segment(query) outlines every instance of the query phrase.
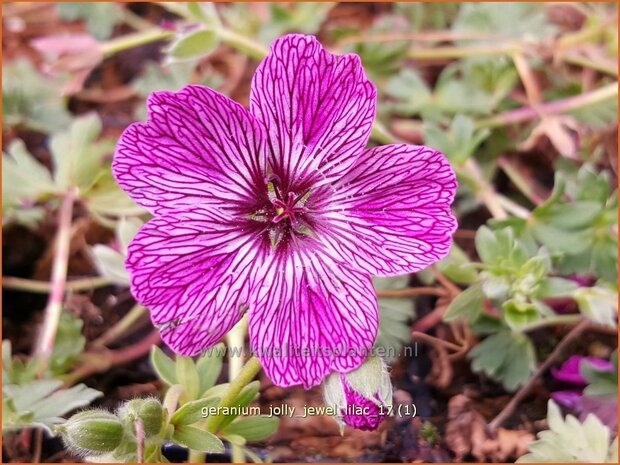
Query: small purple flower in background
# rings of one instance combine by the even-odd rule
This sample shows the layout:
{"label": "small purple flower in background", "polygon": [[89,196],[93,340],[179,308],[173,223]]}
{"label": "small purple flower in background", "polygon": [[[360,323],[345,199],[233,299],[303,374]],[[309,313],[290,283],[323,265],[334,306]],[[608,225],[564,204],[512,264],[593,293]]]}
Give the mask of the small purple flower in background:
{"label": "small purple flower in background", "polygon": [[189,85],[178,93],[156,92],[148,99],[149,122],[132,124],[120,138],[112,167],[117,181],[130,196],[154,215],[130,244],[126,265],[131,275],[131,290],[138,301],[147,307],[165,342],[179,354],[194,355],[216,344],[247,311],[251,344],[268,376],[279,386],[302,385],[307,388],[319,384],[330,372],[348,373],[361,365],[376,338],[378,321],[377,302],[370,275],[388,276],[416,272],[443,258],[449,251],[456,222],[450,210],[457,185],[454,172],[442,154],[430,148],[400,144],[366,149],[375,113],[376,89],[367,79],[357,55],[336,56],[326,52],[314,36],[290,35],[277,39],[266,59],[259,65],[252,83],[249,110],[209,88]]}
{"label": "small purple flower in background", "polygon": [[594,413],[605,424],[613,430],[617,430],[617,390],[611,395],[588,395],[588,389],[589,381],[583,376],[584,364],[592,368],[595,372],[611,374],[614,370],[614,364],[610,361],[590,356],[572,356],[558,369],[553,368],[551,372],[554,379],[573,386],[569,389],[556,390],[551,393],[551,398],[561,405],[577,413],[583,419],[590,413]]}
{"label": "small purple flower in background", "polygon": [[327,377],[324,383],[324,397],[326,405],[335,407],[337,411],[336,420],[340,423],[342,431],[345,424],[361,430],[369,431],[376,430],[388,415],[392,404],[392,387],[387,367],[381,358],[371,356],[356,370],[346,374],[334,373]]}
{"label": "small purple flower in background", "polygon": [[611,371],[613,368],[612,362],[595,357],[589,356],[582,356],[576,355],[570,357],[563,363],[559,369],[555,368],[552,368],[552,374],[555,379],[568,383],[581,386],[585,386],[587,384],[587,380],[581,375],[580,366],[583,360],[585,361],[600,371]]}

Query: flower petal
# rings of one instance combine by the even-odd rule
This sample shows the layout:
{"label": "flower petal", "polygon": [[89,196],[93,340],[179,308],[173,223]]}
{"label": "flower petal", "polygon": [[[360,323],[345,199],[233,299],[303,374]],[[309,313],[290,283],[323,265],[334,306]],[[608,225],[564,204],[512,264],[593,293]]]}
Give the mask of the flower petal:
{"label": "flower petal", "polygon": [[376,89],[367,79],[358,56],[351,54],[338,56],[328,53],[314,37],[292,34],[280,38],[273,43],[270,53],[259,66],[253,78],[250,100],[250,111],[267,127],[271,154],[271,166],[273,171],[287,187],[311,176],[324,180],[337,178],[345,172],[368,142],[375,114],[376,98]]}
{"label": "flower petal", "polygon": [[363,152],[353,169],[333,186],[333,192],[316,196],[322,200],[312,207],[320,212],[322,221],[317,221],[317,233],[335,255],[348,258],[353,267],[369,274],[387,276],[416,272],[443,258],[449,251],[457,224],[450,210],[457,186],[456,177],[448,162],[441,153],[427,147],[401,144],[378,147]]}
{"label": "flower petal", "polygon": [[148,99],[149,117],[148,123],[134,123],[125,130],[119,141],[113,163],[113,171],[119,185],[138,203],[155,214],[163,209],[180,208],[197,203],[222,206],[252,202],[255,197],[256,186],[264,184],[265,166],[264,131],[258,122],[241,105],[206,87],[198,86],[187,86],[178,93],[166,92],[156,92]]}
{"label": "flower petal", "polygon": [[131,290],[136,299],[150,310],[153,323],[160,327],[163,340],[177,353],[185,355],[194,355],[215,344],[241,317],[247,308],[249,294],[253,283],[258,282],[256,278],[263,250],[258,239],[253,239],[244,224],[236,224],[224,214],[212,208],[195,207],[191,210],[174,212],[156,217],[143,226],[129,246],[126,264],[131,276]]}
{"label": "flower petal", "polygon": [[378,313],[376,295],[369,277],[352,271],[336,263],[322,252],[319,245],[315,244],[289,253],[274,253],[266,264],[266,268],[274,271],[259,293],[256,303],[251,306],[249,317],[249,334],[253,350],[260,360],[269,378],[276,384],[283,387],[300,384],[307,389],[320,383],[332,371],[343,373],[356,369],[367,357],[376,337],[378,324]]}

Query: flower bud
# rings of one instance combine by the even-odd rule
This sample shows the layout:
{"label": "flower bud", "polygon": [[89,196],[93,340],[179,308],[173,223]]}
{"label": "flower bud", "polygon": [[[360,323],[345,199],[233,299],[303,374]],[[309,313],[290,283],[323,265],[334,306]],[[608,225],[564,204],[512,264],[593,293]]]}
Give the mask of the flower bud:
{"label": "flower bud", "polygon": [[69,449],[84,455],[98,455],[111,452],[119,446],[123,437],[123,427],[121,421],[113,414],[103,410],[87,410],[72,416],[67,422],[57,427],[57,431],[62,435],[64,441]]}
{"label": "flower bud", "polygon": [[324,382],[324,393],[325,403],[329,406],[333,406],[337,409],[336,420],[340,423],[342,432],[345,424],[361,430],[371,431],[376,429],[388,414],[389,408],[392,404],[392,387],[386,365],[380,357],[371,356],[356,370],[347,374],[333,373]]}
{"label": "flower bud", "polygon": [[161,404],[156,398],[149,398],[145,399],[134,399],[126,403],[118,412],[120,418],[125,422],[129,423],[130,430],[133,430],[133,424],[138,417],[143,421],[145,435],[147,438],[155,435],[159,433],[162,427],[163,417],[163,409]]}

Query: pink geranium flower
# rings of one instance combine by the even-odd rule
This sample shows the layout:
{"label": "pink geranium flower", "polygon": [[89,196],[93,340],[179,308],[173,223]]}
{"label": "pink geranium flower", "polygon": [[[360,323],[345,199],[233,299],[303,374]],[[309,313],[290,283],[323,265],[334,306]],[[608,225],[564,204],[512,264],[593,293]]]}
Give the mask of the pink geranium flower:
{"label": "pink geranium flower", "polygon": [[138,301],[149,308],[165,342],[179,354],[195,355],[215,344],[248,311],[250,341],[268,376],[280,387],[301,384],[307,388],[319,384],[329,372],[350,372],[364,361],[376,338],[378,322],[377,300],[370,276],[414,273],[447,255],[456,222],[449,209],[457,186],[453,171],[443,155],[431,148],[401,144],[366,149],[375,113],[376,89],[367,79],[357,55],[330,55],[313,36],[289,35],[277,40],[253,78],[249,110],[209,88],[189,85],[179,92],[156,92],[148,99],[149,122],[131,124],[120,138],[112,167],[117,181],[130,196],[154,215],[130,244],[126,265],[131,275],[131,290]]}

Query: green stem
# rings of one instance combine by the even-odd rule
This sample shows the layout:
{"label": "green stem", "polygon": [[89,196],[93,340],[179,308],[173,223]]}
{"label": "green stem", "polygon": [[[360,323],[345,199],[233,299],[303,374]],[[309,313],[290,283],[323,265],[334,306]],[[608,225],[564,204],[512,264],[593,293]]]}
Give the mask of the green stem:
{"label": "green stem", "polygon": [[109,329],[101,336],[92,343],[93,346],[104,346],[115,340],[122,335],[134,325],[146,312],[146,308],[140,305],[135,305],[127,314],[112,327]]}
{"label": "green stem", "polygon": [[233,379],[237,378],[243,368],[243,357],[240,352],[237,356],[233,356],[238,353],[236,348],[242,349],[244,345],[248,325],[247,320],[247,315],[244,315],[240,321],[230,330],[226,336],[226,342],[229,348],[229,354],[228,379],[232,381]]}
{"label": "green stem", "polygon": [[188,463],[205,463],[206,455],[207,454],[203,452],[190,449],[189,452]]}
{"label": "green stem", "polygon": [[[248,385],[261,369],[260,361],[254,356],[248,360],[237,377],[232,381],[229,388],[221,399],[219,405],[220,409],[232,407],[235,400],[244,387]],[[221,415],[216,415],[210,417],[207,423],[207,430],[213,433],[217,432],[219,426],[225,417]]]}
{"label": "green stem", "polygon": [[520,328],[520,331],[527,332],[549,326],[562,325],[573,325],[578,323],[584,319],[581,314],[571,314],[567,315],[559,315],[551,317],[538,321],[528,324]]}
{"label": "green stem", "polygon": [[245,454],[244,456],[243,450],[239,445],[235,444],[231,444],[231,455],[232,463],[245,463]]}
{"label": "green stem", "polygon": [[[35,293],[47,294],[51,292],[53,288],[52,284],[46,281],[39,281],[16,277],[2,276],[2,287],[13,290],[20,290]],[[65,282],[65,290],[72,292],[88,291],[97,288],[107,286],[111,284],[108,279],[101,277],[94,277],[90,278],[84,278]]]}
{"label": "green stem", "polygon": [[101,50],[104,57],[108,57],[122,51],[150,43],[169,39],[175,35],[175,31],[170,31],[158,28],[154,28],[149,30],[134,33],[123,36],[117,39],[114,39],[102,44]]}
{"label": "green stem", "polygon": [[255,59],[260,60],[267,56],[269,50],[261,44],[250,38],[227,28],[221,28],[218,32],[221,40],[225,43]]}

